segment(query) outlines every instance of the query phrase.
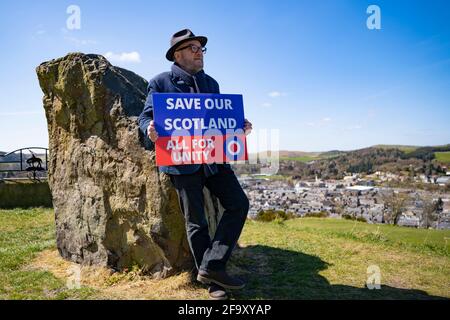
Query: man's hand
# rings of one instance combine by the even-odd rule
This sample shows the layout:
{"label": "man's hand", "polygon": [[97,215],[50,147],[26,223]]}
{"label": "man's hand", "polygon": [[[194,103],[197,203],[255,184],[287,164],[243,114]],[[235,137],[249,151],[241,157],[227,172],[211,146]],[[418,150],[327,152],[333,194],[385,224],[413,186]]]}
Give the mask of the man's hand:
{"label": "man's hand", "polygon": [[158,134],[154,126],[154,122],[155,121],[151,120],[149,125],[147,129],[147,133],[150,140],[155,143],[158,138]]}
{"label": "man's hand", "polygon": [[244,129],[245,135],[247,135],[251,133],[252,128],[252,124],[246,119],[244,119]]}

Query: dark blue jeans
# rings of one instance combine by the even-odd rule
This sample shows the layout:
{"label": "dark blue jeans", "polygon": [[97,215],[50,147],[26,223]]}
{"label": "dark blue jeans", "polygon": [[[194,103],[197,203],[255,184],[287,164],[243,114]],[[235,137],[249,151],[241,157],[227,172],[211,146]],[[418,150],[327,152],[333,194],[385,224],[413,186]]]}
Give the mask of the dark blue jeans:
{"label": "dark blue jeans", "polygon": [[[210,176],[206,176],[203,166],[195,173],[186,175],[170,175],[171,180],[177,191],[179,198],[181,208],[185,218],[187,235],[190,248],[194,258],[197,269],[209,271],[221,271],[225,270],[226,265],[237,242],[243,228],[247,215],[249,207],[249,202],[233,171],[219,164],[218,167],[218,173]],[[205,185],[212,194],[216,196],[225,210],[212,240],[209,235],[207,220],[204,211],[204,204],[203,189]]]}

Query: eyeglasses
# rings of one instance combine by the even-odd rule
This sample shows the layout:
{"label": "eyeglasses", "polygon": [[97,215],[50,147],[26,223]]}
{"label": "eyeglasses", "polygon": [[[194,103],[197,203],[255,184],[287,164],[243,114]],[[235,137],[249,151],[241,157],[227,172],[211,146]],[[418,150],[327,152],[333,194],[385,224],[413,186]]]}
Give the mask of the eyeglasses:
{"label": "eyeglasses", "polygon": [[182,47],[174,51],[178,51],[183,50],[190,47],[192,52],[195,53],[197,53],[199,49],[203,52],[201,53],[206,53],[207,49],[206,47],[200,47],[195,45],[189,44],[191,45],[188,45],[184,47]]}

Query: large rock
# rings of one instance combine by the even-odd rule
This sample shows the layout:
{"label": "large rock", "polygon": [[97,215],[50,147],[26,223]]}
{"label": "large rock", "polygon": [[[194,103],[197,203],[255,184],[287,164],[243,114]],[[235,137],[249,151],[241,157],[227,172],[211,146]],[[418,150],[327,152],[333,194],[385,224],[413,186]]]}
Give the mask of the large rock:
{"label": "large rock", "polygon": [[[49,183],[52,194],[56,220],[57,246],[60,253],[65,259],[84,264],[96,264],[121,270],[136,264],[155,276],[164,277],[183,269],[193,267],[193,262],[186,237],[184,223],[175,191],[172,187],[167,175],[160,173],[155,165],[154,151],[148,149],[148,142],[139,131],[137,117],[143,108],[146,97],[147,81],[130,71],[113,66],[101,55],[73,53],[62,58],[43,63],[36,68],[39,82],[44,94],[43,101],[48,124],[49,144]],[[212,224],[211,234],[220,216],[217,206],[205,191],[207,198],[206,205],[209,220]]]}

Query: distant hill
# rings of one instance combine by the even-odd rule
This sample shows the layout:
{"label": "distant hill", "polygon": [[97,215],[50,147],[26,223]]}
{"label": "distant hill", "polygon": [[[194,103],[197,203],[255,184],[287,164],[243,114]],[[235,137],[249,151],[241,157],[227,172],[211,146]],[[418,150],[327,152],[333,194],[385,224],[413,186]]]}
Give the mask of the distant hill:
{"label": "distant hill", "polygon": [[[375,149],[392,150],[396,149],[401,151],[407,154],[412,153],[419,154],[425,152],[441,152],[450,151],[450,144],[445,145],[431,146],[422,146],[400,145],[386,145],[381,144],[361,149],[357,149],[348,151],[332,150],[324,152],[313,152],[297,151],[279,150],[279,157],[285,159],[292,159],[306,157],[318,159],[327,159],[336,157],[342,155],[357,151],[371,149],[369,148]],[[269,155],[271,151],[266,151]],[[265,152],[261,152],[258,154],[262,154]]]}
{"label": "distant hill", "polygon": [[424,152],[430,151],[434,152],[445,151],[449,151],[450,144],[445,144],[447,145],[427,146],[419,146],[397,145],[378,145],[372,146],[373,148],[394,149],[398,149],[408,154],[411,153],[418,152],[420,153],[426,151]]}
{"label": "distant hill", "polygon": [[[377,145],[370,147],[349,151],[345,151],[333,150],[325,152],[280,151],[280,162],[278,174],[293,176],[309,179],[317,176],[326,179],[341,179],[346,175],[350,173],[365,173],[369,174],[378,171],[382,171],[395,173],[436,175],[445,174],[447,166],[450,162],[450,144],[445,145],[433,146],[382,145]],[[260,170],[260,165],[251,165],[236,168],[237,173],[258,173]]]}
{"label": "distant hill", "polygon": [[[280,150],[278,153],[280,160],[290,160],[302,162],[306,163],[307,162],[334,157],[344,152],[340,151],[317,152],[294,151]],[[259,152],[258,157],[260,158],[265,155],[270,156],[272,151],[267,151],[265,152]]]}
{"label": "distant hill", "polygon": [[[311,157],[316,157],[321,153],[319,152],[309,152],[299,151],[295,151],[280,150],[278,153],[280,157],[287,157],[291,158],[298,157],[302,157],[306,156]],[[271,155],[271,151],[269,150],[267,151],[259,152],[258,155],[268,154],[269,156]]]}
{"label": "distant hill", "polygon": [[[0,162],[20,161],[20,153],[18,152],[11,153],[9,152],[0,151]],[[29,149],[23,149],[22,154],[22,160],[24,161],[30,157],[31,157],[31,152],[30,154]],[[46,154],[44,153],[38,152],[37,153],[35,149],[33,153],[36,157],[41,158],[44,162]],[[35,148],[29,148],[32,150]]]}
{"label": "distant hill", "polygon": [[280,150],[279,153],[280,157],[306,157],[304,156],[311,157],[316,157],[320,155],[320,152],[310,152],[298,151],[294,151]]}
{"label": "distant hill", "polygon": [[391,149],[398,149],[406,153],[414,151],[419,148],[422,148],[419,146],[399,145],[386,145],[381,144],[377,145],[371,146],[372,148]]}
{"label": "distant hill", "polygon": [[0,152],[0,163],[2,162],[19,161],[20,159],[20,155],[18,154],[9,154],[8,156],[4,156],[8,153],[4,152]]}
{"label": "distant hill", "polygon": [[337,157],[341,155],[345,154],[349,151],[330,150],[332,151],[330,151],[324,152],[319,154],[319,157],[323,159],[327,159]]}

